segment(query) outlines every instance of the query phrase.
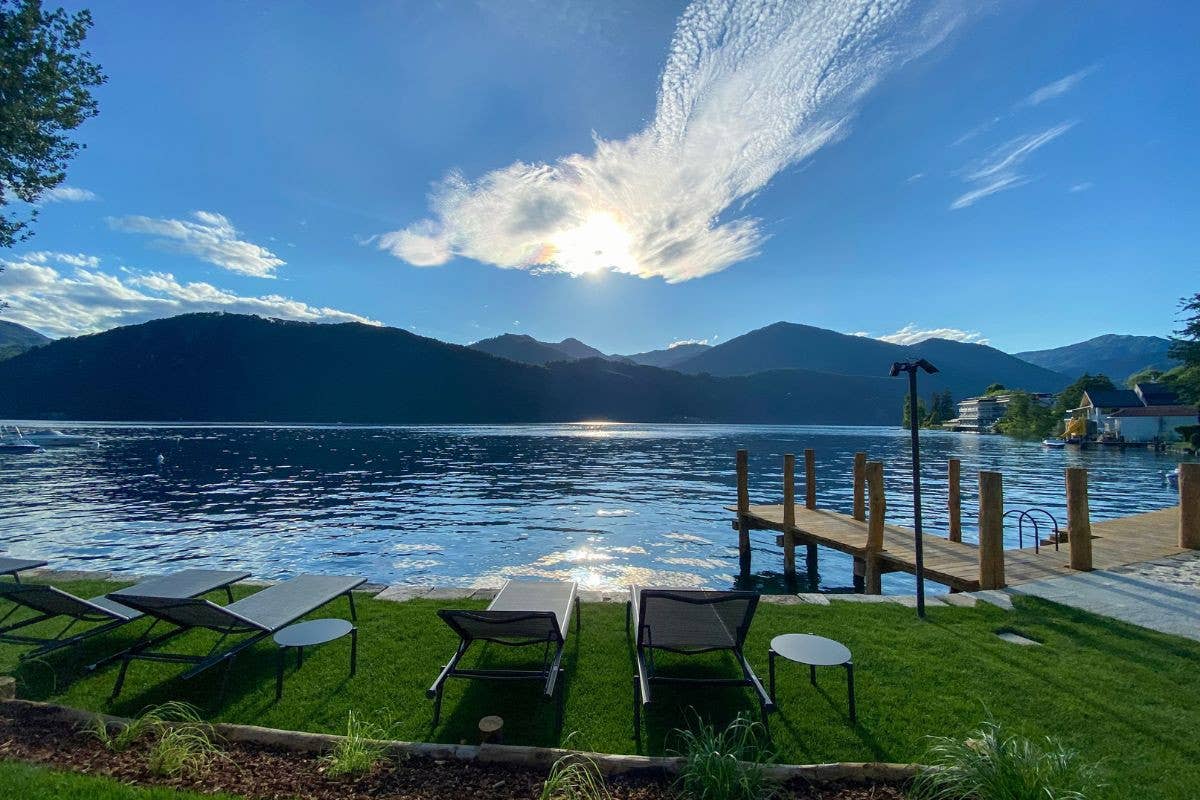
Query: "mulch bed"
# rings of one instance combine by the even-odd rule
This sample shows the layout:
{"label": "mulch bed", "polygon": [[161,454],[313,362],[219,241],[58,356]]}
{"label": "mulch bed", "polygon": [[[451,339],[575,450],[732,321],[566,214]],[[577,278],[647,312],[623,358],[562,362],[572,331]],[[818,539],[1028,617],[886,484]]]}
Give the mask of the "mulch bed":
{"label": "mulch bed", "polygon": [[[320,756],[242,743],[224,743],[224,755],[196,775],[172,778],[153,775],[147,766],[149,746],[144,740],[119,753],[109,751],[95,736],[41,709],[28,708],[0,718],[0,759],[29,762],[65,770],[106,776],[128,784],[163,786],[205,793],[223,792],[259,800],[280,800],[302,797],[320,800],[536,800],[546,776],[545,771],[518,767],[416,757],[382,761],[370,774],[357,778],[327,776]],[[779,796],[799,800],[901,800],[903,793],[895,786],[813,787],[792,781]],[[675,797],[668,782],[641,779],[612,778],[608,785],[618,800],[665,800]]]}

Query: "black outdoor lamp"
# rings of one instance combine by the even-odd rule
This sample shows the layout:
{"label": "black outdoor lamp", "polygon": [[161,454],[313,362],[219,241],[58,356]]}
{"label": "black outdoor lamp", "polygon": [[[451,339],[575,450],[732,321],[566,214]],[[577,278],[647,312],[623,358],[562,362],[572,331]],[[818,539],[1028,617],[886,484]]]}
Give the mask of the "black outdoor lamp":
{"label": "black outdoor lamp", "polygon": [[938,369],[925,359],[909,362],[893,362],[890,371],[890,377],[896,377],[902,372],[907,372],[909,379],[909,405],[912,457],[912,471],[915,543],[915,571],[917,591],[917,610],[919,618],[924,618],[925,613],[923,553],[920,483],[919,442],[919,425],[917,409],[917,373],[919,369],[930,374],[937,373]]}

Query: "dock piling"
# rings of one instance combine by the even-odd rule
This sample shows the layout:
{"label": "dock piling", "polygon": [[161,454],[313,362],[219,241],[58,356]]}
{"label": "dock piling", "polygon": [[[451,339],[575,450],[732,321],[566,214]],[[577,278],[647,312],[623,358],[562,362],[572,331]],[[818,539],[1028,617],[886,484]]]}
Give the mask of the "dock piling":
{"label": "dock piling", "polygon": [[867,456],[865,452],[855,452],[853,466],[853,504],[852,517],[857,520],[866,521],[865,500],[864,494],[865,490]]}
{"label": "dock piling", "polygon": [[1068,527],[1069,565],[1071,569],[1089,571],[1093,569],[1092,548],[1092,536],[1090,520],[1088,493],[1088,471],[1084,468],[1072,467],[1066,469],[1066,483]]}
{"label": "dock piling", "polygon": [[748,454],[747,449],[739,449],[736,454],[737,488],[737,518],[739,534],[739,556],[741,572],[745,574],[749,572],[751,563],[750,534],[749,529]]}
{"label": "dock piling", "polygon": [[794,579],[796,570],[795,555],[795,493],[794,480],[795,458],[794,454],[784,454],[783,485],[784,567],[785,579],[790,580]]}
{"label": "dock piling", "polygon": [[882,594],[881,577],[882,572],[879,556],[883,548],[886,502],[884,490],[882,463],[876,461],[865,464],[865,475],[868,486],[869,504],[868,533],[864,561],[863,590],[869,594]]}
{"label": "dock piling", "polygon": [[816,483],[815,460],[815,451],[812,449],[805,449],[804,453],[805,459],[805,470],[806,488],[805,507],[811,510],[816,508]]}
{"label": "dock piling", "polygon": [[959,459],[951,458],[948,464],[948,486],[949,540],[955,542],[962,542],[960,480],[961,463]]}
{"label": "dock piling", "polygon": [[1200,549],[1200,463],[1180,463],[1179,468],[1179,476],[1178,485],[1180,497],[1179,547],[1189,549]]}
{"label": "dock piling", "polygon": [[979,586],[984,590],[1005,588],[1004,548],[1003,539],[1003,486],[1001,473],[990,471],[979,471]]}

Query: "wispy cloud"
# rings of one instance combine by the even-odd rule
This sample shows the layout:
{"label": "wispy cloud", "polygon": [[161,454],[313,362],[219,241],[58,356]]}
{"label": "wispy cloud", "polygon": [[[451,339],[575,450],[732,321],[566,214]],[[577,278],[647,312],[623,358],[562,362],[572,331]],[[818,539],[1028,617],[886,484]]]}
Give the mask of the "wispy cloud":
{"label": "wispy cloud", "polygon": [[67,186],[58,186],[43,192],[38,199],[38,203],[79,202],[93,201],[98,199],[98,195],[89,190],[77,187]]}
{"label": "wispy cloud", "polygon": [[668,344],[667,349],[672,349],[683,346],[692,345],[708,345],[711,341],[708,339],[679,339]]}
{"label": "wispy cloud", "polygon": [[697,0],[686,8],[677,24],[660,81],[654,117],[645,129],[622,140],[596,139],[593,153],[567,155],[550,164],[514,163],[473,180],[453,171],[433,190],[431,217],[380,236],[375,245],[416,266],[435,266],[459,256],[502,267],[578,275],[602,269],[676,282],[711,274],[756,254],[765,238],[759,220],[743,214],[745,204],[777,174],[845,134],[862,99],[890,70],[936,46],[964,17],[966,4],[953,0],[922,4],[903,0],[818,0],[801,4],[757,0]]}
{"label": "wispy cloud", "polygon": [[1036,106],[1065,94],[1073,89],[1085,78],[1097,70],[1099,65],[1092,65],[1065,76],[1035,90],[1021,101],[1017,106]]}
{"label": "wispy cloud", "polygon": [[0,294],[9,304],[3,317],[53,336],[76,335],[183,313],[202,311],[222,311],[308,321],[331,322],[353,321],[378,324],[368,318],[338,309],[316,306],[278,295],[242,296],[204,282],[182,282],[170,273],[121,269],[118,274],[100,269],[100,260],[92,255],[37,252],[0,260]]}
{"label": "wispy cloud", "polygon": [[1094,183],[1090,181],[1086,181],[1084,182],[1076,183],[1069,187],[1068,191],[1072,193],[1084,192],[1094,187]]}
{"label": "wispy cloud", "polygon": [[952,146],[958,146],[963,144],[988,131],[1001,121],[1002,116],[996,116],[969,130],[952,142]]}
{"label": "wispy cloud", "polygon": [[1061,136],[1074,126],[1075,122],[1064,122],[1045,130],[1017,137],[995,148],[975,164],[964,170],[964,178],[971,188],[953,201],[950,209],[960,209],[968,207],[984,197],[1028,183],[1030,179],[1018,171],[1023,162],[1037,150]]}
{"label": "wispy cloud", "polygon": [[218,213],[206,211],[194,211],[187,220],[155,218],[143,216],[127,216],[107,219],[109,224],[114,230],[157,237],[154,241],[160,246],[191,255],[202,260],[233,272],[254,277],[275,278],[275,270],[287,262],[266,248],[239,238],[239,233],[228,218]]}
{"label": "wispy cloud", "polygon": [[[872,337],[880,340],[902,345],[913,345],[932,338],[938,338],[967,343],[986,344],[990,341],[979,332],[947,327],[939,328],[922,328],[914,323],[909,323],[894,333]],[[854,335],[869,335],[860,332]]]}

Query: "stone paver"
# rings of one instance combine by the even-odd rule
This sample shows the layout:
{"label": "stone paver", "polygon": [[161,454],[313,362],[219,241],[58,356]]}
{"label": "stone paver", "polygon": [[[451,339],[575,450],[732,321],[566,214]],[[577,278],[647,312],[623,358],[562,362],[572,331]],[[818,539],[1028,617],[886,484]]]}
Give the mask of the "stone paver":
{"label": "stone paver", "polygon": [[973,608],[977,605],[978,599],[971,594],[963,593],[951,593],[940,597],[942,602],[947,605],[962,607]]}
{"label": "stone paver", "polygon": [[1166,579],[1158,570],[1177,560],[1173,558],[1139,565],[1122,571],[1102,570],[1075,573],[1061,577],[1023,584],[1010,590],[1018,594],[1034,596],[1162,632],[1200,640],[1200,581],[1187,584],[1186,576],[1196,563],[1194,559],[1184,559],[1185,568],[1171,573],[1172,579]]}
{"label": "stone paver", "polygon": [[1007,590],[981,590],[970,594],[979,600],[995,606],[1007,611],[1013,610],[1012,599]]}

